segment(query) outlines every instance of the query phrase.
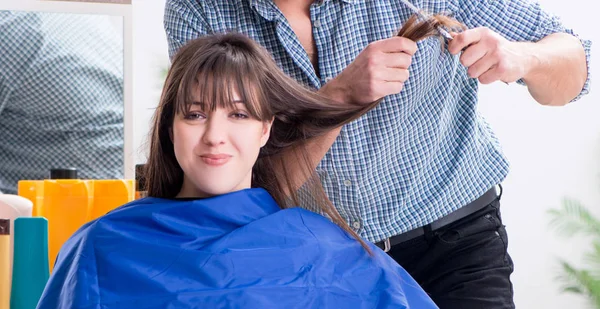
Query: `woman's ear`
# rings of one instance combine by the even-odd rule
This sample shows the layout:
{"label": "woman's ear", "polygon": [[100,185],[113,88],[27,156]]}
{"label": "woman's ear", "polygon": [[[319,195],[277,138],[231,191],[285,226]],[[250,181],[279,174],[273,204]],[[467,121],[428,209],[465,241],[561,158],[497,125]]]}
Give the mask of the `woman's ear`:
{"label": "woman's ear", "polygon": [[261,147],[265,146],[270,136],[270,134],[274,118],[271,119],[271,120],[263,122],[263,129],[261,139]]}

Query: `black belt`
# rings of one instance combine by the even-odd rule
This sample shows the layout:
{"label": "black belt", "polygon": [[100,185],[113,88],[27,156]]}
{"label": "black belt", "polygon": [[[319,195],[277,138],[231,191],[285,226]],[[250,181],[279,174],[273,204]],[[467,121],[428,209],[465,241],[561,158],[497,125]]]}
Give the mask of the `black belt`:
{"label": "black belt", "polygon": [[474,213],[488,205],[498,197],[498,193],[496,191],[496,187],[494,186],[474,201],[439,219],[425,226],[417,228],[401,234],[387,238],[374,244],[386,252],[388,252],[391,247],[403,242],[425,235],[425,231],[434,231],[445,226],[468,216]]}

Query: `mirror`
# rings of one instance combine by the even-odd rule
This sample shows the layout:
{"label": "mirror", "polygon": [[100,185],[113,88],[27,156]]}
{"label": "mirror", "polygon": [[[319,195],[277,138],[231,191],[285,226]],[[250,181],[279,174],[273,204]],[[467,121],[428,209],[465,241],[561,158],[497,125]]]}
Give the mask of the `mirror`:
{"label": "mirror", "polygon": [[123,17],[64,13],[13,11],[0,11],[0,192],[16,194],[18,180],[31,179],[47,179],[51,168],[77,168],[79,179],[108,179],[123,178],[124,140]]}

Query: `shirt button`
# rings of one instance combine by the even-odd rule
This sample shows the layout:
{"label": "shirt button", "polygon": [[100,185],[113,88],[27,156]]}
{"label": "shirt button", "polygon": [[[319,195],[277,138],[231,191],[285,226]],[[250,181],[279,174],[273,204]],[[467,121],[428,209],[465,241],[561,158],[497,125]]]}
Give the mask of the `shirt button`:
{"label": "shirt button", "polygon": [[359,221],[357,220],[356,220],[352,222],[352,226],[355,230],[359,230],[361,227],[361,225]]}
{"label": "shirt button", "polygon": [[330,82],[333,78],[334,77],[326,77],[325,80],[326,83]]}
{"label": "shirt button", "polygon": [[315,28],[319,28],[321,25],[320,21],[319,20],[315,20],[313,23],[313,25]]}
{"label": "shirt button", "polygon": [[344,185],[348,187],[352,185],[352,182],[349,180],[344,180]]}

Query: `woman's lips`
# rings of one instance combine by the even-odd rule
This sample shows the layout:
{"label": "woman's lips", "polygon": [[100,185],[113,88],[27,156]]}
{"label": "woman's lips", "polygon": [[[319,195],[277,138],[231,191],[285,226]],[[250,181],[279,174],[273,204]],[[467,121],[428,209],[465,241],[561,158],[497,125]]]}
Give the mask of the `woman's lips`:
{"label": "woman's lips", "polygon": [[220,166],[225,164],[229,161],[231,157],[230,155],[222,154],[205,154],[200,156],[203,162],[208,165],[213,166]]}

